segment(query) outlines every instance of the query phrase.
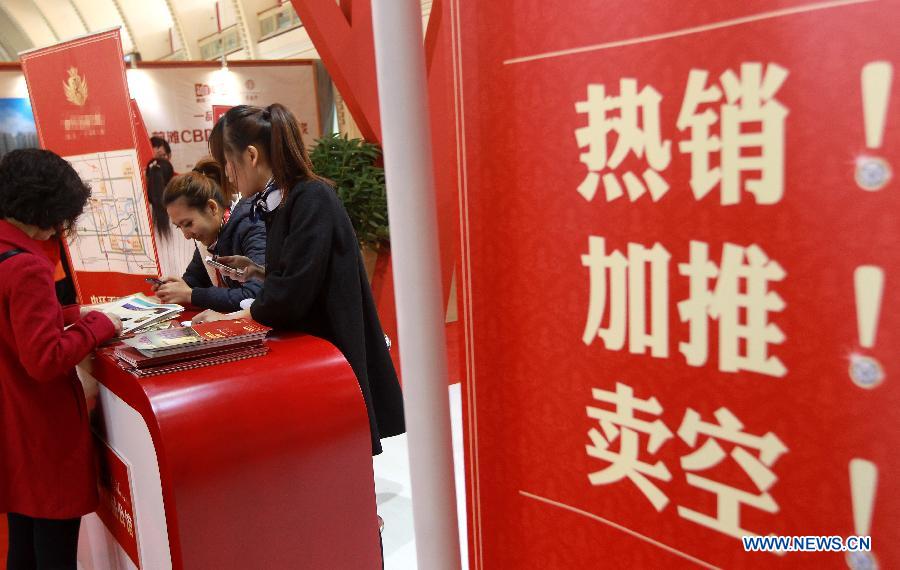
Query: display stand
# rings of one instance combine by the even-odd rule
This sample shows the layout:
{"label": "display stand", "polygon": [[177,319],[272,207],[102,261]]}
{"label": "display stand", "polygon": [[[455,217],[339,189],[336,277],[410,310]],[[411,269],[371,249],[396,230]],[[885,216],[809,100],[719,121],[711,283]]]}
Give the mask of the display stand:
{"label": "display stand", "polygon": [[303,334],[270,338],[270,352],[265,356],[176,373],[138,379],[121,370],[104,351],[78,367],[83,382],[96,381],[98,390],[94,422],[101,458],[101,504],[97,513],[85,517],[79,544],[79,562],[85,570],[149,569],[290,569],[305,568],[358,569],[381,568],[369,426],[364,404],[355,375],[339,351],[326,341]]}

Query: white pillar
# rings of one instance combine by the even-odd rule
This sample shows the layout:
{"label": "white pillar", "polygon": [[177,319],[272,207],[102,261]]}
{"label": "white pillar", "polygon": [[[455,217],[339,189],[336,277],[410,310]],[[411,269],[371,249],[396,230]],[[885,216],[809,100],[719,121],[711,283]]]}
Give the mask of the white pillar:
{"label": "white pillar", "polygon": [[416,0],[372,0],[372,10],[382,138],[384,153],[403,382],[408,437],[417,557],[419,569],[459,570],[460,566],[459,539],[455,496],[445,339],[437,222],[420,2]]}

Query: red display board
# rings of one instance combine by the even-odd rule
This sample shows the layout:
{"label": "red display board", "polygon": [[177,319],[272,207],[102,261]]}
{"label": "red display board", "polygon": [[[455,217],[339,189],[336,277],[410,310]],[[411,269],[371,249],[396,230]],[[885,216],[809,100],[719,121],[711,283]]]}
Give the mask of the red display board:
{"label": "red display board", "polygon": [[67,245],[79,298],[83,303],[101,302],[146,288],[145,277],[158,275],[159,271],[142,173],[144,165],[139,162],[135,124],[125,74],[119,31],[113,30],[92,35],[21,54],[22,69],[27,82],[39,139],[42,146],[68,159],[80,174],[92,187],[92,197],[77,225],[77,234]]}
{"label": "red display board", "polygon": [[[466,430],[472,568],[896,568],[900,563],[895,521],[900,520],[900,419],[900,309],[900,190],[890,168],[900,166],[896,84],[898,3],[856,1],[824,2],[551,2],[510,8],[503,3],[453,1],[462,141],[464,281],[467,334]],[[743,536],[839,536],[838,550],[847,536],[871,536],[871,552],[745,552]],[[794,539],[786,549],[809,545]]]}
{"label": "red display board", "polygon": [[220,118],[226,114],[233,106],[231,105],[212,105],[212,123],[214,124],[218,122]]}
{"label": "red display board", "polygon": [[78,555],[79,569],[98,570],[133,568],[184,570],[203,569],[230,570],[295,568],[373,570],[383,567],[378,528],[368,418],[355,374],[336,347],[318,338],[299,334],[271,335],[266,342],[270,352],[260,357],[137,379],[118,365],[109,346],[78,366],[79,376],[88,384],[98,383],[98,401],[92,420],[100,451],[100,503],[97,514],[84,517]]}
{"label": "red display board", "polygon": [[[139,164],[145,167],[154,157],[153,148],[150,142],[150,136],[147,130],[140,110],[135,99],[130,99],[130,106],[135,135],[135,141]],[[145,172],[143,169],[140,175],[144,176]],[[146,179],[144,183],[146,186]]]}
{"label": "red display board", "polygon": [[137,537],[137,519],[134,514],[134,501],[129,467],[107,443],[99,437],[95,439],[100,457],[98,463],[99,468],[98,488],[100,500],[96,513],[112,535],[138,569],[142,567],[139,559]]}

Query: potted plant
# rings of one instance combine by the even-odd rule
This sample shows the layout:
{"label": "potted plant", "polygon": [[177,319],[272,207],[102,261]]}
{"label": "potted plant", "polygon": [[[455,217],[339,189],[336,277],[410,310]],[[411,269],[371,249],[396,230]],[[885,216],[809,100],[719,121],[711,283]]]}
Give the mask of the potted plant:
{"label": "potted plant", "polygon": [[384,169],[378,165],[382,154],[379,145],[358,138],[348,139],[345,135],[333,134],[317,140],[310,154],[314,170],[317,174],[333,181],[338,195],[342,201],[352,223],[360,244],[370,282],[379,251],[389,248],[389,230]]}

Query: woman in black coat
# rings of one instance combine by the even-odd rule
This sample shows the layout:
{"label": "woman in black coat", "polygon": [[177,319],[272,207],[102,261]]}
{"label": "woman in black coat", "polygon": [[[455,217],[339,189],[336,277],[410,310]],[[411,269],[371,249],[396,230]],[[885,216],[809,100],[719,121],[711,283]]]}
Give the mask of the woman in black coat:
{"label": "woman in black coat", "polygon": [[263,219],[267,230],[266,265],[262,267],[246,258],[237,256],[219,258],[220,262],[245,271],[243,278],[262,278],[263,287],[256,299],[243,312],[226,315],[209,311],[200,314],[195,320],[205,321],[246,316],[272,328],[303,331],[330,341],[344,354],[357,378],[368,410],[374,455],[381,452],[380,439],[405,432],[401,389],[386,344],[364,268],[358,242],[350,220],[334,190],[328,182],[314,174],[295,117],[279,103],[263,108],[242,105],[231,109],[217,123],[210,140],[213,155],[226,169],[227,178],[252,205],[253,215]]}

